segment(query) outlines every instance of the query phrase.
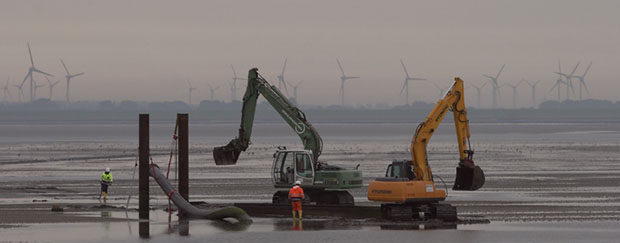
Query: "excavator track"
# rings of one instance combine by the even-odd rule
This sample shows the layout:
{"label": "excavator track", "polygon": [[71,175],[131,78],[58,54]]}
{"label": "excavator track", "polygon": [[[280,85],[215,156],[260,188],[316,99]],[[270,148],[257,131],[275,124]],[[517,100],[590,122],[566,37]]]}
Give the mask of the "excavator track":
{"label": "excavator track", "polygon": [[381,216],[385,219],[395,221],[409,221],[424,220],[435,219],[447,222],[453,222],[457,221],[457,214],[456,207],[449,204],[430,203],[432,204],[381,204]]}

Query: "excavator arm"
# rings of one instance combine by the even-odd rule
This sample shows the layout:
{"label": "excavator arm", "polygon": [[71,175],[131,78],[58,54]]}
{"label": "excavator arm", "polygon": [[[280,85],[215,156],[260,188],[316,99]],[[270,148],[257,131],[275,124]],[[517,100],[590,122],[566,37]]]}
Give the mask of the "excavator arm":
{"label": "excavator arm", "polygon": [[258,96],[262,95],[272,106],[295,132],[300,138],[304,146],[304,149],[312,151],[314,160],[317,161],[322,151],[322,140],[318,133],[306,119],[305,114],[286,98],[276,87],[269,84],[258,72],[258,68],[254,68],[249,71],[248,78],[248,84],[243,99],[242,114],[240,127],[238,136],[229,142],[226,146],[214,147],[213,154],[216,165],[228,165],[235,164],[241,152],[246,150],[249,147]]}
{"label": "excavator arm", "polygon": [[442,99],[439,100],[434,108],[424,122],[420,123],[415,132],[411,146],[411,154],[416,180],[433,181],[431,169],[428,164],[427,151],[427,144],[448,111],[453,111],[457,139],[459,150],[459,164],[455,181],[454,190],[478,190],[484,183],[484,175],[482,170],[474,164],[472,159],[474,151],[470,149],[469,142],[470,135],[469,128],[469,122],[464,101],[464,90],[463,81],[457,77],[454,83]]}

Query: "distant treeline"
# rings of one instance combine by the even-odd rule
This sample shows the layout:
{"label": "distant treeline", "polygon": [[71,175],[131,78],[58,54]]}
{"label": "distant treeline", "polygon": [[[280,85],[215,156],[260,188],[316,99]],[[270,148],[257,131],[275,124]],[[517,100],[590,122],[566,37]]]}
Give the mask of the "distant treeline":
{"label": "distant treeline", "polygon": [[[241,101],[228,102],[203,100],[197,105],[190,105],[182,101],[139,102],[127,100],[118,102],[112,101],[79,101],[70,103],[58,101],[52,101],[48,99],[40,99],[33,102],[25,103],[0,103],[0,111],[42,111],[67,110],[110,111],[138,111],[142,112],[157,111],[163,111],[186,112],[194,110],[231,111],[236,111],[240,110],[242,105]],[[620,109],[620,101],[616,102],[605,100],[590,99],[581,101],[570,100],[560,101],[546,101],[540,104],[537,109],[541,110],[552,109]],[[390,106],[385,104],[371,105],[343,106],[333,105],[328,106],[304,105],[300,107],[303,110],[426,110],[431,109],[436,105],[433,103],[418,102],[407,105]],[[271,109],[271,106],[264,100],[257,105],[257,109]],[[469,107],[470,110],[489,110],[484,108]],[[534,108],[518,108],[518,110],[528,110]],[[496,110],[511,110],[509,109],[501,108]],[[291,102],[296,103],[294,99]]]}

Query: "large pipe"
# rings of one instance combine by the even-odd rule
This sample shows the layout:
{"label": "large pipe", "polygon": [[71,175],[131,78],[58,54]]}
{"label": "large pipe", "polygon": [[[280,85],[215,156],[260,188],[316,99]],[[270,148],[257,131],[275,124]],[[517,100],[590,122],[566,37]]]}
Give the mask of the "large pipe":
{"label": "large pipe", "polygon": [[151,163],[149,173],[155,180],[166,194],[182,212],[191,218],[196,218],[213,220],[229,218],[233,218],[241,222],[252,222],[252,220],[244,210],[237,207],[226,207],[218,209],[201,209],[192,205],[180,195],[178,191],[174,189],[172,185],[166,178],[157,165]]}

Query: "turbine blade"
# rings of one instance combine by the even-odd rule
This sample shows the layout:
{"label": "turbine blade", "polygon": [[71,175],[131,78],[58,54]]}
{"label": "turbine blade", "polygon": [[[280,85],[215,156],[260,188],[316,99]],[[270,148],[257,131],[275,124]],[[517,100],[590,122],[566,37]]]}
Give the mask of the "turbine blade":
{"label": "turbine blade", "polygon": [[285,70],[287,62],[287,58],[286,56],[282,70],[281,75],[283,77]]}
{"label": "turbine blade", "polygon": [[406,74],[406,78],[409,79],[409,75],[407,70],[406,69],[406,68],[402,60],[402,58],[400,61],[404,71]]}
{"label": "turbine blade", "polygon": [[35,68],[34,71],[45,75],[53,77],[53,75],[42,71]]}
{"label": "turbine blade", "polygon": [[582,83],[585,89],[588,96],[590,96],[589,91],[585,82],[582,81]]}
{"label": "turbine blade", "polygon": [[590,63],[584,72],[581,77],[584,78],[586,75],[592,64],[592,62],[590,62]]}
{"label": "turbine blade", "polygon": [[402,94],[406,87],[408,83],[406,79],[405,82],[404,81],[403,86],[400,91],[399,95],[403,95]]}
{"label": "turbine blade", "polygon": [[83,75],[84,74],[85,74],[83,71],[82,73],[74,74],[75,75],[71,75],[70,74],[71,78]]}
{"label": "turbine blade", "polygon": [[345,74],[341,65],[338,59],[337,58],[337,62],[342,74],[342,76],[345,76]]}
{"label": "turbine blade", "polygon": [[574,73],[578,67],[580,63],[581,62],[578,62],[572,71],[570,75],[572,77]]}
{"label": "turbine blade", "polygon": [[51,85],[51,83],[50,79],[46,76],[44,76],[46,80],[47,80],[50,85]]}
{"label": "turbine blade", "polygon": [[28,73],[22,82],[22,86],[23,84],[32,74],[32,69],[30,69]]}
{"label": "turbine blade", "polygon": [[60,60],[61,62],[67,74],[67,75],[71,75],[63,60],[61,58]]}
{"label": "turbine blade", "polygon": [[503,64],[501,68],[495,77],[495,79],[497,79],[503,70],[505,66],[505,63],[504,66]]}
{"label": "turbine blade", "polygon": [[31,50],[29,43],[29,42],[27,43],[28,47],[29,55],[31,63],[31,67],[34,67],[34,63],[32,55]]}
{"label": "turbine blade", "polygon": [[488,75],[484,74],[483,75],[483,76],[488,78],[492,80],[495,78]]}

